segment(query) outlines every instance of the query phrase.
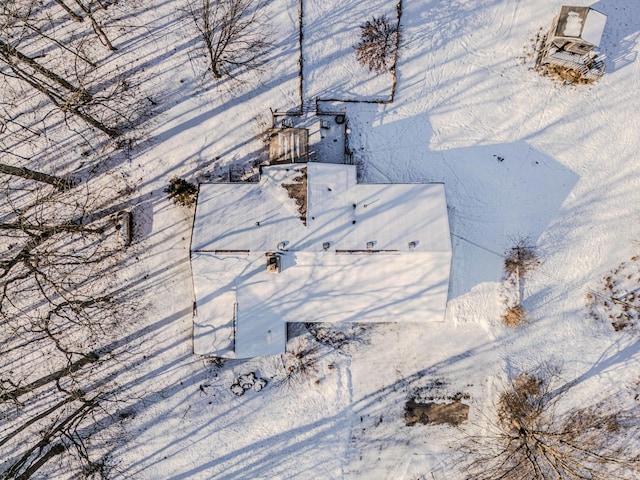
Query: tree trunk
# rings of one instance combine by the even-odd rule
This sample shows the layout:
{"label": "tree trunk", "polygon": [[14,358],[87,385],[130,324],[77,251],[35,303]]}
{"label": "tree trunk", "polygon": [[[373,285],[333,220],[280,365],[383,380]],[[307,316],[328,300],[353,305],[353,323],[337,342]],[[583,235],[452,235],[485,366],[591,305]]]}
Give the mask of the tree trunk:
{"label": "tree trunk", "polygon": [[16,167],[1,163],[0,164],[0,173],[17,176],[30,180],[33,180],[49,184],[57,188],[58,190],[63,191],[71,188],[74,184],[73,180],[50,175],[44,173],[31,170],[24,167]]}
{"label": "tree trunk", "polygon": [[34,60],[16,49],[12,46],[0,40],[0,54],[4,56],[9,66],[13,68],[15,66],[14,62],[10,61],[11,58],[16,59],[26,64],[45,77],[53,81],[67,90],[81,95],[83,99],[88,100],[91,98],[91,94],[86,90],[75,86],[52,71],[44,67]]}
{"label": "tree trunk", "polygon": [[75,102],[68,98],[64,98],[61,93],[53,90],[47,85],[43,83],[39,80],[18,68],[16,65],[10,65],[15,75],[48,97],[53,103],[57,107],[66,112],[68,111],[74,114],[86,122],[102,131],[110,137],[115,138],[121,135],[119,131],[104,124],[90,115],[82,111],[79,106],[73,106]]}
{"label": "tree trunk", "polygon": [[55,2],[61,6],[71,17],[74,21],[79,22],[81,22],[85,19],[73,11],[70,7],[65,4],[63,0],[55,0]]}
{"label": "tree trunk", "polygon": [[16,476],[17,480],[28,480],[45,464],[55,456],[62,454],[66,449],[62,442],[55,445],[36,461],[27,468],[26,471],[17,477]]}

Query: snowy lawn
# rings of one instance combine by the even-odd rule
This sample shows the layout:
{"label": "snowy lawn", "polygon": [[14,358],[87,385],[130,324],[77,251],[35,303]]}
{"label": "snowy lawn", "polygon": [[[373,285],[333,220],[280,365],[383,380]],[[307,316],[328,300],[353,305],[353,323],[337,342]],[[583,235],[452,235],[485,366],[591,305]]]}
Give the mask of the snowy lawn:
{"label": "snowy lawn", "polygon": [[[593,299],[606,297],[603,278],[640,251],[639,79],[640,15],[636,0],[598,0],[593,7],[609,16],[600,50],[607,55],[607,74],[593,86],[565,86],[532,70],[531,48],[536,34],[549,27],[561,4],[558,0],[403,1],[394,103],[346,103],[350,146],[365,182],[444,182],[454,249],[446,321],[423,325],[380,324],[346,331],[339,349],[318,342],[304,328],[294,329],[286,355],[222,362],[192,354],[193,283],[189,257],[193,210],[171,204],[163,190],[174,174],[190,180],[228,178],[231,165],[246,170],[265,156],[264,130],[271,126],[270,109],[291,110],[318,97],[351,100],[387,100],[391,94],[392,75],[374,75],[357,63],[353,49],[362,22],[381,13],[395,19],[396,5],[392,2],[302,0],[303,26],[299,26],[299,2],[283,0],[268,5],[275,41],[264,69],[245,76],[246,83],[214,82],[203,74],[190,21],[176,0],[141,8],[116,40],[120,48],[112,61],[115,68],[144,67],[140,89],[157,104],[155,114],[138,129],[128,160],[116,163],[111,175],[127,185],[136,225],[134,245],[123,255],[116,281],[136,294],[136,312],[123,330],[124,357],[112,380],[120,387],[121,412],[104,433],[115,478],[160,479],[359,479],[462,478],[456,446],[465,433],[481,431],[493,414],[498,392],[514,377],[547,361],[561,366],[569,406],[587,406],[605,398],[639,409],[640,344],[637,327],[616,332],[607,321],[592,319]],[[522,238],[534,246],[540,263],[523,281],[521,302],[529,322],[513,330],[501,324],[505,298],[515,295],[503,269],[505,253]],[[469,420],[459,430],[450,426],[404,425],[404,406],[409,397],[447,399],[458,394],[471,406]],[[300,27],[303,34],[303,97],[299,96]],[[237,389],[251,372],[267,385]],[[14,451],[5,445],[6,459]]]}
{"label": "snowy lawn", "polygon": [[[633,1],[599,1],[594,7],[609,15],[601,50],[608,55],[608,73],[596,85],[580,87],[563,86],[533,72],[530,54],[533,36],[549,25],[559,6],[558,2],[462,1],[450,2],[403,2],[396,100],[390,105],[347,104],[351,148],[363,166],[364,182],[445,182],[454,249],[446,324],[423,327],[377,325],[366,329],[344,352],[323,351],[317,372],[293,386],[282,387],[283,359],[271,357],[213,367],[209,360],[190,357],[190,274],[186,257],[190,224],[184,212],[161,201],[154,212],[154,233],[141,249],[144,263],[152,270],[162,268],[161,258],[174,258],[173,283],[154,287],[155,314],[174,315],[163,329],[172,342],[152,360],[157,394],[127,426],[130,438],[120,457],[124,474],[144,478],[412,478],[417,475],[450,478],[457,461],[450,448],[462,434],[448,426],[404,426],[404,405],[408,397],[425,394],[436,381],[441,398],[460,392],[469,396],[471,427],[489,415],[497,392],[510,378],[545,361],[560,363],[565,381],[577,380],[569,397],[575,406],[618,394],[624,402],[638,377],[638,337],[589,320],[585,294],[600,287],[602,276],[640,248],[638,139],[636,128],[640,66],[636,60],[640,23]],[[195,176],[234,162],[251,162],[260,146],[256,139],[270,107],[282,110],[296,105],[297,6],[292,1],[276,19],[282,45],[273,71],[258,89],[236,96],[210,89],[195,95],[176,89],[177,105],[168,110],[155,131],[156,145],[142,158],[162,183],[173,173]],[[393,15],[396,5],[303,1],[304,98],[379,99],[390,95],[390,75],[373,76],[355,62],[352,46],[357,40],[357,25],[376,12]],[[522,303],[530,323],[513,330],[501,325],[506,285],[503,271],[504,253],[522,237],[534,244],[542,264],[526,279]],[[229,390],[237,376],[254,370],[271,383],[263,390],[236,397]]]}

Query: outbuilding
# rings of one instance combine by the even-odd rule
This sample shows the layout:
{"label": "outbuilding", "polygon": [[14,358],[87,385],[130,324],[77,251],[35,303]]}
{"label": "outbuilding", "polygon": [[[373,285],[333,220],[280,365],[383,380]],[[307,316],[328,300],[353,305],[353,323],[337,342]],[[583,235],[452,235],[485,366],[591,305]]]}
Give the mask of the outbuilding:
{"label": "outbuilding", "polygon": [[581,55],[585,55],[595,48],[599,47],[604,30],[607,18],[605,15],[589,7],[562,6],[559,15],[555,17],[549,34],[548,43],[561,50]]}

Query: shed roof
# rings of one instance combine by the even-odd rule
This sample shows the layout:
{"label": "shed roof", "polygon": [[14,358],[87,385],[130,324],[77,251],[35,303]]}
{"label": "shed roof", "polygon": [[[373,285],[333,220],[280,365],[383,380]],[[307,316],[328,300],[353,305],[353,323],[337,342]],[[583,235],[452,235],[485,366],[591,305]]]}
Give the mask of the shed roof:
{"label": "shed roof", "polygon": [[558,37],[579,39],[594,46],[599,46],[606,22],[607,16],[589,7],[562,6],[558,19],[554,36]]}
{"label": "shed roof", "polygon": [[282,163],[302,163],[307,162],[309,137],[308,130],[304,128],[274,128],[269,130],[269,159],[271,164]]}

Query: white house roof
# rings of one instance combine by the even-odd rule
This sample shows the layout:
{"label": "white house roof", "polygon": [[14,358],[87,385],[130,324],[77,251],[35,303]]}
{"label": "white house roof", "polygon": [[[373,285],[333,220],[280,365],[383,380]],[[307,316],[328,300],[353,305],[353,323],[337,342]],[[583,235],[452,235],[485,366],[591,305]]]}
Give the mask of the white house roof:
{"label": "white house roof", "polygon": [[[283,352],[286,341],[286,322],[422,322],[443,320],[447,297],[451,252],[444,188],[443,184],[357,184],[355,166],[309,163],[265,168],[260,182],[253,184],[202,184],[200,188],[192,241],[192,263],[197,312],[194,321],[194,352],[201,354],[242,358]],[[298,207],[282,185],[301,178],[306,173],[307,186],[306,227],[301,219]],[[271,273],[266,270],[266,252],[280,252],[281,273]]]}

